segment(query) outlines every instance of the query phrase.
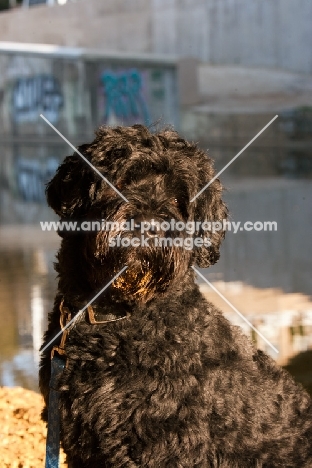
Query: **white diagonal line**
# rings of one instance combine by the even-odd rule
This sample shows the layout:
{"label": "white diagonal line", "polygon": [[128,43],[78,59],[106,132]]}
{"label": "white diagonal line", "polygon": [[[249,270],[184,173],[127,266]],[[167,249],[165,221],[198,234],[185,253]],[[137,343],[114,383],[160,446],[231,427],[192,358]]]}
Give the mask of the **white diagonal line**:
{"label": "white diagonal line", "polygon": [[40,116],[57,134],[78,154],[107,184],[122,198],[127,202],[129,202],[128,201],[122,193],[106,178],[103,175],[98,169],[94,167],[87,158],[72,145],[60,131],[56,129],[50,121],[42,114],[40,114]]}
{"label": "white diagonal line", "polygon": [[206,279],[193,265],[192,267],[197,274],[217,293],[240,317],[249,325],[249,327],[253,329],[276,353],[280,352],[266,339],[264,335],[260,332],[245,318],[243,314],[241,314],[224,296]]}
{"label": "white diagonal line", "polygon": [[278,118],[278,114],[255,136],[234,158],[232,158],[232,159],[229,163],[224,166],[222,170],[209,181],[190,201],[191,202],[192,202],[206,190],[209,186],[209,185],[213,183],[215,179],[217,179],[221,173],[231,165],[245,150],[246,149],[253,143],[260,134],[264,132],[269,125]]}
{"label": "white diagonal line", "polygon": [[92,299],[92,300],[87,303],[69,322],[63,327],[61,331],[56,334],[53,339],[49,341],[47,345],[42,349],[40,351],[41,353],[45,351],[55,340],[58,337],[74,322],[78,319],[87,308],[90,305],[102,294],[104,290],[108,288],[127,268],[126,264],[113,278],[113,279],[108,282]]}

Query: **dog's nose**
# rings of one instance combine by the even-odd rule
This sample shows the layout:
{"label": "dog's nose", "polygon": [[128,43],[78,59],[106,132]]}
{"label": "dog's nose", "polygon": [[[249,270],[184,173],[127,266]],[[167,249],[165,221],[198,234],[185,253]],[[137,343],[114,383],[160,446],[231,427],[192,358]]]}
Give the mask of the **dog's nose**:
{"label": "dog's nose", "polygon": [[153,238],[151,237],[156,237],[159,233],[158,225],[153,220],[148,224],[150,224],[149,228],[146,232],[146,234],[147,236]]}
{"label": "dog's nose", "polygon": [[147,237],[152,238],[153,238],[162,234],[162,232],[160,226],[160,221],[159,221],[155,219],[150,219],[140,216],[138,216],[134,218],[134,222],[135,230],[137,234],[141,234]]}

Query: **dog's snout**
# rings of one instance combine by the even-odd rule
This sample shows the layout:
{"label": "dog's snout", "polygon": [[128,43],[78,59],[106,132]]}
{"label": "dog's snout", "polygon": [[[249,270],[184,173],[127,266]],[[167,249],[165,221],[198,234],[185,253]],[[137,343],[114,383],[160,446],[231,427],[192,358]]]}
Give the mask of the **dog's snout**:
{"label": "dog's snout", "polygon": [[159,228],[157,223],[153,220],[149,223],[149,224],[148,228],[146,232],[147,236],[152,237],[156,237],[159,233]]}

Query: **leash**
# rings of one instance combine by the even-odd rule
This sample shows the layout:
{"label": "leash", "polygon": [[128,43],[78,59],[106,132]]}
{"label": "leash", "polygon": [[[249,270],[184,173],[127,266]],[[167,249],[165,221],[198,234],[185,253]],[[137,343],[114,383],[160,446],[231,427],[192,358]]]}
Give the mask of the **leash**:
{"label": "leash", "polygon": [[48,422],[48,428],[46,444],[46,457],[45,468],[59,468],[60,431],[59,399],[59,393],[56,386],[58,378],[62,372],[65,366],[65,360],[55,354],[54,355],[51,361],[51,369],[50,388],[49,399]]}
{"label": "leash", "polygon": [[50,386],[49,398],[48,421],[48,426],[46,444],[46,457],[45,468],[59,468],[60,435],[60,425],[59,402],[59,393],[57,385],[60,376],[65,366],[66,362],[64,358],[65,356],[65,344],[68,333],[68,329],[64,328],[71,319],[71,314],[68,308],[64,306],[64,299],[62,299],[60,306],[60,325],[63,332],[60,344],[59,346],[53,346],[51,354],[51,374],[49,388]]}
{"label": "leash", "polygon": [[[60,344],[59,346],[53,346],[51,354],[51,370],[49,399],[48,420],[48,427],[46,443],[46,457],[45,468],[59,468],[60,433],[59,393],[57,384],[60,376],[66,366],[66,362],[65,343],[70,330],[73,326],[73,324],[69,327],[66,326],[71,320],[71,313],[68,307],[64,306],[64,297],[59,305],[60,315],[60,326],[63,331]],[[124,316],[117,316],[114,314],[106,314],[101,320],[95,312],[92,306],[88,306],[87,310],[90,324],[101,324],[119,321],[130,316],[127,312]]]}

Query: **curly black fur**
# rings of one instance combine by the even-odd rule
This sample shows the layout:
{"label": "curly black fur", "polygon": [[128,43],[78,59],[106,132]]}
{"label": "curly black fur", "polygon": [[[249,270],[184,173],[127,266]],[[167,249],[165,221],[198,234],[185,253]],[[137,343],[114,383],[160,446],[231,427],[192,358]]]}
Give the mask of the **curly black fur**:
{"label": "curly black fur", "polygon": [[[312,468],[312,405],[308,394],[267,356],[254,348],[238,328],[231,325],[213,305],[205,301],[194,282],[193,263],[205,268],[218,260],[223,233],[219,231],[210,235],[212,245],[189,250],[178,247],[109,248],[109,237],[125,233],[100,231],[96,232],[61,232],[62,242],[56,266],[59,277],[59,290],[44,339],[44,347],[59,331],[59,306],[63,298],[73,313],[86,304],[125,264],[127,271],[101,295],[93,307],[101,314],[128,315],[126,319],[106,324],[90,324],[85,316],[74,325],[66,343],[67,366],[59,381],[62,428],[62,443],[72,468]],[[92,144],[80,146],[79,150],[128,200],[128,204],[76,154],[66,158],[47,188],[48,203],[62,219],[79,220],[108,219],[122,222],[129,219],[144,220],[217,221],[226,218],[227,210],[221,199],[222,186],[217,179],[191,204],[191,199],[214,175],[211,159],[195,145],[187,142],[170,129],[154,134],[140,124],[129,128],[100,128]],[[43,353],[40,372],[40,387],[48,406],[51,346]],[[204,236],[200,229],[193,237]]]}

